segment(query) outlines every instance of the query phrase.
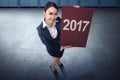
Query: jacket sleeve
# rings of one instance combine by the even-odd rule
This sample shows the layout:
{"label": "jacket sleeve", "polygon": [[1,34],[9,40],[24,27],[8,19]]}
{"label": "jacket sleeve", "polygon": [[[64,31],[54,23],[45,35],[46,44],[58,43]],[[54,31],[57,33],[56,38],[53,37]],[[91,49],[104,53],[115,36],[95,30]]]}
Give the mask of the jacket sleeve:
{"label": "jacket sleeve", "polygon": [[45,37],[41,29],[40,30],[40,26],[37,27],[38,34],[43,44],[47,46],[49,45],[48,42]]}

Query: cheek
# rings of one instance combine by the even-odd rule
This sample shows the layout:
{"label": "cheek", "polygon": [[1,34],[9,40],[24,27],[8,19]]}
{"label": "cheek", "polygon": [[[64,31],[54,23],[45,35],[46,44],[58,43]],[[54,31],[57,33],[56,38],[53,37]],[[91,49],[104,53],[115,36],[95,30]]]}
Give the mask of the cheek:
{"label": "cheek", "polygon": [[56,14],[55,19],[57,19],[58,15],[57,16]]}
{"label": "cheek", "polygon": [[45,16],[47,20],[48,18],[49,20],[50,16],[46,14]]}

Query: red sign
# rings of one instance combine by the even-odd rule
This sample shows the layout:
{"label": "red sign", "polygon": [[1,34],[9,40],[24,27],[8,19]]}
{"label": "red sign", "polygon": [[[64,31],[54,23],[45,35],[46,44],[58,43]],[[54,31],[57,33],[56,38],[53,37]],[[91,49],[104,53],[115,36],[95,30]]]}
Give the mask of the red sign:
{"label": "red sign", "polygon": [[71,45],[74,47],[86,47],[87,39],[88,39],[88,35],[90,27],[91,22],[94,9],[92,8],[78,8],[72,7],[68,6],[70,7],[64,6],[66,7],[62,7],[62,19],[61,34],[61,44],[62,46]]}

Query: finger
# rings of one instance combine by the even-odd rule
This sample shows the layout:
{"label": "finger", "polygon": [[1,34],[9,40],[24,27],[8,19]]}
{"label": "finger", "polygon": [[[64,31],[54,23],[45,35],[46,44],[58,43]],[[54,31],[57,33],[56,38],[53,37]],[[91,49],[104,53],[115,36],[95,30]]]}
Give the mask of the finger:
{"label": "finger", "polygon": [[80,8],[80,6],[78,5],[74,5],[75,8]]}

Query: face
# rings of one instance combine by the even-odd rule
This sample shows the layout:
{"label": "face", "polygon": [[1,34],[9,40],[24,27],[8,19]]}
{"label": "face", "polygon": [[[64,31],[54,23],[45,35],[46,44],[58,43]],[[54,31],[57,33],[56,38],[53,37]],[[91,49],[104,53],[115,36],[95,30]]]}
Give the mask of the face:
{"label": "face", "polygon": [[53,25],[53,24],[56,19],[58,15],[58,12],[56,8],[52,7],[51,7],[47,9],[45,13],[44,11],[45,19],[46,23],[49,25]]}

